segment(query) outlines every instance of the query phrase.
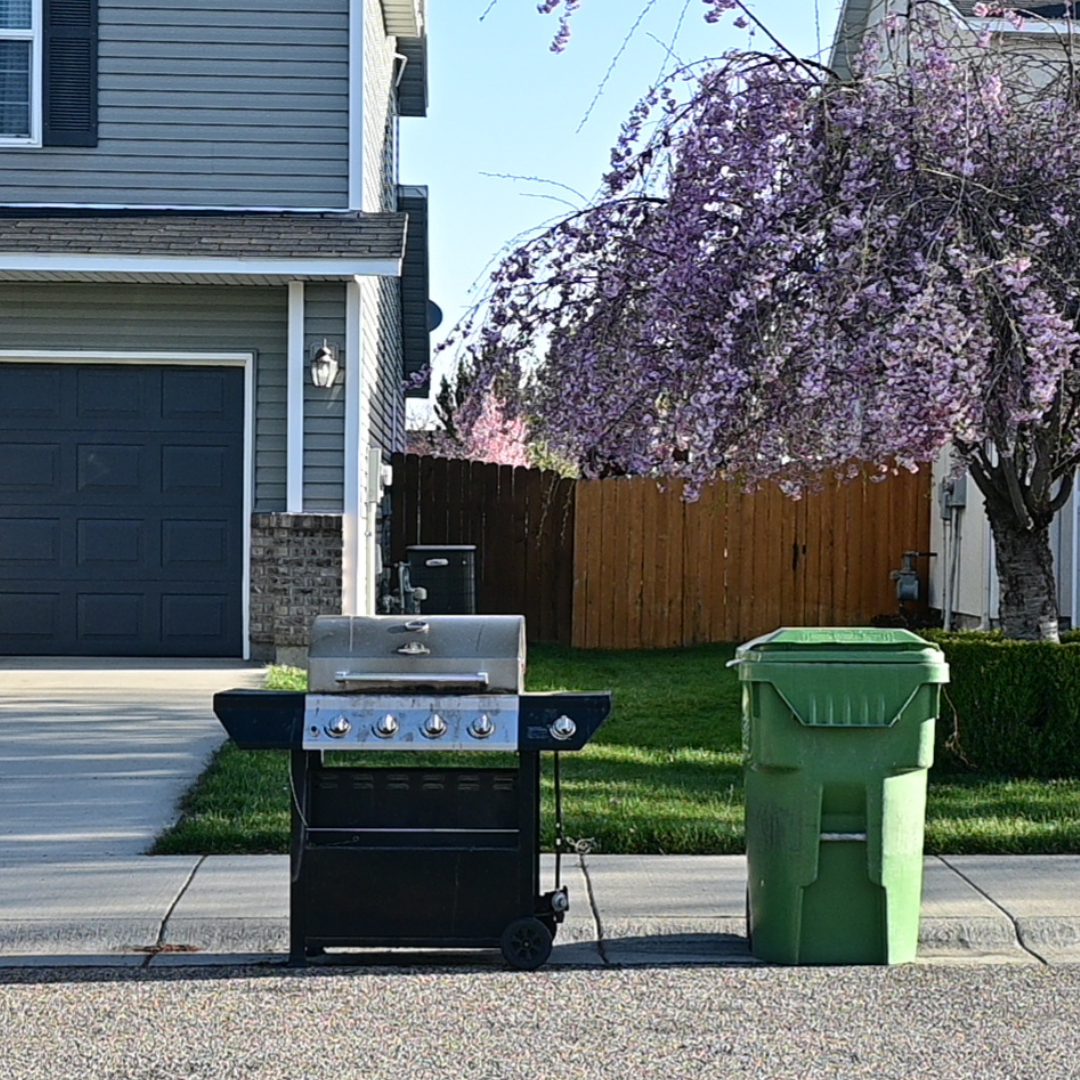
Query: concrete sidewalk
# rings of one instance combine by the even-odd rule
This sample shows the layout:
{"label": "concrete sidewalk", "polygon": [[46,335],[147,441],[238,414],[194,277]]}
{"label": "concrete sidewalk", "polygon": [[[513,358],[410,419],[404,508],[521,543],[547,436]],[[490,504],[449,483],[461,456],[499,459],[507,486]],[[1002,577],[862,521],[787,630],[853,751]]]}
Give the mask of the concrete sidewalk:
{"label": "concrete sidewalk", "polygon": [[[288,860],[284,857],[149,857],[141,854],[177,815],[177,801],[225,736],[210,707],[214,691],[262,684],[262,668],[231,661],[90,660],[0,658],[0,965],[161,965],[284,959],[288,946]],[[556,941],[552,964],[752,963],[745,941],[745,861],[740,857],[621,856],[587,855],[563,864],[573,908]],[[1080,856],[929,858],[926,863],[921,955],[930,962],[1080,963]],[[543,859],[544,889],[553,883],[553,858]]]}
{"label": "concrete sidewalk", "polygon": [[[231,857],[124,857],[66,862],[16,863],[0,872],[0,966],[128,965],[153,967],[218,963],[284,962],[288,949],[288,859],[282,855]],[[565,863],[563,877],[569,888],[573,907],[557,938],[550,965],[756,964],[747,949],[744,919],[746,869],[739,856],[588,856]],[[1080,856],[1014,857],[964,856],[926,859],[920,959],[931,963],[1080,964]],[[544,882],[553,880],[553,858],[543,858]]]}

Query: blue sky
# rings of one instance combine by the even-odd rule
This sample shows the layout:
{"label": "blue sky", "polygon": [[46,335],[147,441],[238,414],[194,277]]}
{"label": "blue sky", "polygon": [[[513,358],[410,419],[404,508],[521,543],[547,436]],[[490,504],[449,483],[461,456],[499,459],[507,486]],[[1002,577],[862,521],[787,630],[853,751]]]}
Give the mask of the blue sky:
{"label": "blue sky", "polygon": [[[431,224],[431,295],[446,316],[436,341],[478,297],[473,284],[486,276],[492,258],[514,238],[570,209],[560,198],[578,206],[596,190],[621,124],[634,104],[675,60],[688,61],[736,47],[768,48],[766,38],[733,28],[730,15],[720,24],[705,24],[702,0],[583,0],[573,19],[571,45],[560,55],[548,51],[558,20],[537,14],[535,0],[429,0],[430,102],[428,117],[402,121],[401,181],[429,185]],[[807,56],[829,49],[840,3],[836,0],[757,0],[753,12],[794,52]],[[610,75],[608,71],[645,7],[649,7]]]}

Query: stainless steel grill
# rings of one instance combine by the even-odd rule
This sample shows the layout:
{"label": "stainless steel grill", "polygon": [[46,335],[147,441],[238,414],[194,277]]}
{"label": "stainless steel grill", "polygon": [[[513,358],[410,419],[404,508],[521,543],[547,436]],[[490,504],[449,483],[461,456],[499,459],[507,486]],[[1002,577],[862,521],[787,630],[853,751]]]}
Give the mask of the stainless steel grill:
{"label": "stainless steel grill", "polygon": [[[232,691],[215,695],[215,712],[239,747],[249,749],[286,748],[292,751],[293,822],[291,912],[291,961],[303,964],[332,950],[377,947],[499,947],[512,966],[531,969],[544,962],[570,901],[558,878],[563,832],[558,812],[555,888],[539,892],[540,751],[555,751],[555,777],[558,781],[558,751],[581,749],[611,711],[609,693],[524,693],[525,627],[521,616],[320,617],[314,623],[309,652],[309,692]],[[514,753],[516,765],[463,764],[384,764],[386,751]],[[325,751],[353,753],[355,765],[326,760]]]}

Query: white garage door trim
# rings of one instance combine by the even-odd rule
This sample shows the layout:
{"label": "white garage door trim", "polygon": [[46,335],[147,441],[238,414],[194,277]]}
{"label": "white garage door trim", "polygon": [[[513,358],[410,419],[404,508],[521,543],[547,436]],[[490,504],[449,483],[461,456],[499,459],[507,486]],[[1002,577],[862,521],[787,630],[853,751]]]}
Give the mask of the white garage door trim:
{"label": "white garage door trim", "polygon": [[0,349],[0,363],[82,364],[223,366],[244,368],[244,411],[243,516],[242,539],[243,544],[241,596],[242,612],[242,659],[250,660],[250,581],[251,559],[251,517],[253,508],[254,444],[254,353],[246,351],[216,352],[193,352],[109,350],[18,350]]}

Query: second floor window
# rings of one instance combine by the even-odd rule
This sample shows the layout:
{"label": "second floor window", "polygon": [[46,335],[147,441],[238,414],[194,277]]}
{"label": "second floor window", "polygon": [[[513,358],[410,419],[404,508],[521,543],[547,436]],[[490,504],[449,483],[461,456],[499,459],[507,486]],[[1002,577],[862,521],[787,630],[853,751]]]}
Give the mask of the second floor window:
{"label": "second floor window", "polygon": [[35,82],[35,71],[40,58],[39,17],[35,0],[0,0],[0,140],[9,141],[32,140],[35,136],[35,106],[33,89]]}

